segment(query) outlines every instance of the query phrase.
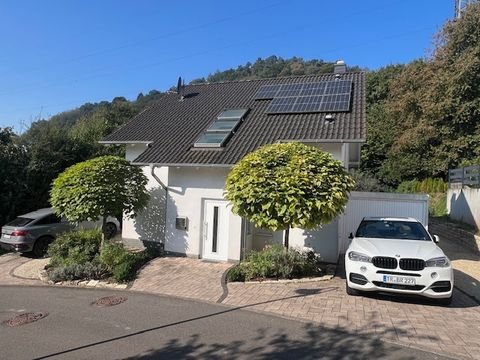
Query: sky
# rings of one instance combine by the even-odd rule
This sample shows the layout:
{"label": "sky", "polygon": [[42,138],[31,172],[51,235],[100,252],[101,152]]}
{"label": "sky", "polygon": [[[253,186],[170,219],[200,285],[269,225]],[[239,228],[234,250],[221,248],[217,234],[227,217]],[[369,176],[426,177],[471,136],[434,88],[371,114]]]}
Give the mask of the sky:
{"label": "sky", "polygon": [[187,82],[219,70],[224,70],[273,55],[289,58],[293,56],[328,61],[344,60],[347,64],[373,69],[391,64],[404,63],[427,56],[433,48],[434,36],[446,21],[454,17],[454,0],[249,0],[235,1],[219,0],[185,1],[143,0],[2,0],[0,6],[0,127],[11,126],[18,133],[25,131],[32,121],[78,107],[87,102],[111,101],[115,96],[123,96],[130,100],[135,99],[140,92],[147,93],[153,89],[163,91],[175,85],[180,75]]}

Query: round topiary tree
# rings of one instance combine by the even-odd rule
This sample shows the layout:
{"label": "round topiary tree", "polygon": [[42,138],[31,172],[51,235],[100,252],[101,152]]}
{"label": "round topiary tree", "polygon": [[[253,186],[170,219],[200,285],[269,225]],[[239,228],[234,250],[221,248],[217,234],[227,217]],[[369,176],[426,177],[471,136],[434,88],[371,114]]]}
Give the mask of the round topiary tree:
{"label": "round topiary tree", "polygon": [[137,212],[147,205],[149,196],[145,186],[148,180],[139,167],[131,165],[127,160],[114,156],[102,156],[73,165],[60,174],[54,181],[50,193],[51,197],[50,201],[56,214],[74,222],[91,221],[102,217],[104,227],[107,216],[112,215],[125,214],[132,218],[136,216]]}
{"label": "round topiary tree", "polygon": [[285,245],[288,249],[289,227],[298,227],[311,229],[330,222],[342,212],[348,200],[349,193],[353,188],[355,183],[353,179],[343,167],[340,161],[335,160],[330,154],[326,153],[315,147],[305,145],[301,143],[279,143],[264,146],[247,155],[231,169],[226,181],[226,192],[225,196],[233,205],[233,212],[252,221],[256,226],[269,229],[273,231],[285,230]]}

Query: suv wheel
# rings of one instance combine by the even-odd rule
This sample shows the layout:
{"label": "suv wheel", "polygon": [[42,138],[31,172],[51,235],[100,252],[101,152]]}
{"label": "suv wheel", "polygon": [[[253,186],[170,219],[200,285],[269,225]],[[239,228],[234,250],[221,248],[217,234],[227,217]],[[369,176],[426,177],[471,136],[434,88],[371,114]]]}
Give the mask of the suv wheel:
{"label": "suv wheel", "polygon": [[114,237],[117,233],[117,227],[114,223],[110,222],[107,222],[105,225],[104,230],[104,234],[106,239],[110,239]]}
{"label": "suv wheel", "polygon": [[49,237],[43,236],[45,237],[41,237],[36,240],[32,252],[35,257],[44,257],[48,249],[48,247],[53,241],[53,239]]}
{"label": "suv wheel", "polygon": [[352,288],[348,286],[348,282],[346,280],[346,292],[347,294],[352,296],[356,296],[360,295],[358,290]]}

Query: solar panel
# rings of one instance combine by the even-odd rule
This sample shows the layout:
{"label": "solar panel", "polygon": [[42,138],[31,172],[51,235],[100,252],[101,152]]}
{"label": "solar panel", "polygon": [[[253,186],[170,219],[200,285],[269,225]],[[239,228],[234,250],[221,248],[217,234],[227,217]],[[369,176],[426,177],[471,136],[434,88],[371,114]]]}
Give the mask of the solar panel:
{"label": "solar panel", "polygon": [[273,99],[277,93],[281,86],[282,85],[264,85],[260,87],[255,96],[255,99]]}
{"label": "solar panel", "polygon": [[286,85],[281,85],[281,86],[275,97],[289,97],[296,96],[300,95],[301,89],[302,91],[303,84],[284,84]]}
{"label": "solar panel", "polygon": [[282,85],[273,99],[267,108],[266,113],[297,113],[320,112],[338,112],[349,111],[350,107],[351,92],[353,83],[351,80],[336,80],[334,81],[328,81],[320,82]]}

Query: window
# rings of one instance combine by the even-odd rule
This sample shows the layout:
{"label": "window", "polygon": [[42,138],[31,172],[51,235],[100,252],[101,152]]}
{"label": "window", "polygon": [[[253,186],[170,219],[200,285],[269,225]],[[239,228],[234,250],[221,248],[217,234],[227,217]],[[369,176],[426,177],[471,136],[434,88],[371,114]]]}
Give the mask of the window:
{"label": "window", "polygon": [[430,237],[429,236],[421,224],[416,222],[381,220],[365,220],[361,222],[356,234],[356,237],[372,238],[378,238],[402,240],[424,240],[429,241]]}
{"label": "window", "polygon": [[34,220],[34,219],[27,218],[21,217],[19,217],[6,224],[6,226],[18,227],[22,227],[25,226]]}
{"label": "window", "polygon": [[39,220],[34,224],[37,225],[41,225],[56,224],[61,222],[61,219],[57,216],[55,214],[51,214]]}
{"label": "window", "polygon": [[228,109],[219,114],[217,118],[197,140],[194,144],[194,147],[201,148],[206,148],[223,147],[233,134],[234,132],[249,109]]}

